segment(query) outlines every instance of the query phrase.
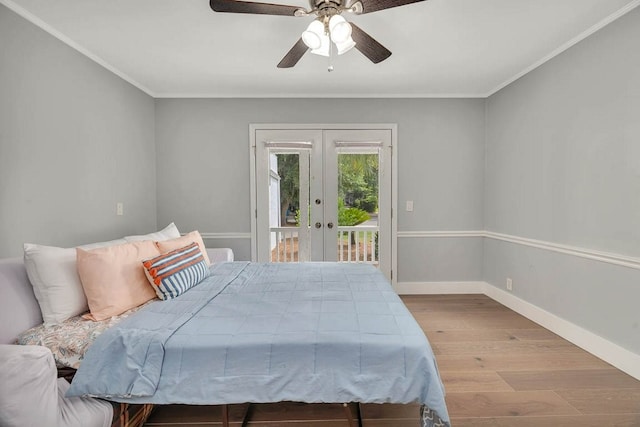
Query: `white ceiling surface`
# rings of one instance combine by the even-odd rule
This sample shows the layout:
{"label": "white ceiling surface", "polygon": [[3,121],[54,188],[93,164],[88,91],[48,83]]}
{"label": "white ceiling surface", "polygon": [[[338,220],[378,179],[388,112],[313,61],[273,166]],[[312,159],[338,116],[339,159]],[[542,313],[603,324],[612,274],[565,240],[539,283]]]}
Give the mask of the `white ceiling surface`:
{"label": "white ceiling surface", "polygon": [[[298,39],[312,18],[222,13],[212,12],[207,0],[0,0],[4,4],[155,97],[486,97],[528,71],[637,6],[639,0],[432,0],[358,16],[344,14],[394,53],[381,64],[373,64],[355,49],[333,59],[334,73],[327,72],[327,58],[307,53],[293,69],[277,69],[276,65]],[[271,0],[275,2],[308,7],[307,0]]]}

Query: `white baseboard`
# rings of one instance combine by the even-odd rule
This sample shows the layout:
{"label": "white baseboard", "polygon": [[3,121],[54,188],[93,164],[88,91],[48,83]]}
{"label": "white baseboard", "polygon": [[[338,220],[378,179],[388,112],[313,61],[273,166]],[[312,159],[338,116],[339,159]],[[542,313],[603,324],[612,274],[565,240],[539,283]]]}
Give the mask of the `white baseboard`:
{"label": "white baseboard", "polygon": [[431,295],[446,294],[484,294],[484,290],[485,282],[399,282],[393,286],[397,293],[401,295],[423,295],[427,294]]}
{"label": "white baseboard", "polygon": [[486,282],[429,282],[423,283],[407,282],[400,282],[395,288],[399,294],[460,294],[467,293],[472,294],[476,293],[485,295],[540,325],[633,377],[640,380],[640,356],[581,327],[574,324]]}

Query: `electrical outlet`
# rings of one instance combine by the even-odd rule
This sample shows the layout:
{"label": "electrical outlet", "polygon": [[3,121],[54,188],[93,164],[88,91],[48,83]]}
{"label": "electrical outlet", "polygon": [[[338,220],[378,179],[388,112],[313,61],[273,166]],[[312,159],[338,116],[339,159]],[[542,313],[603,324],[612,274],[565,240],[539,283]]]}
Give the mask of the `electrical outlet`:
{"label": "electrical outlet", "polygon": [[506,281],[506,288],[508,291],[512,291],[513,289],[513,283],[511,278],[507,278]]}
{"label": "electrical outlet", "polygon": [[116,208],[116,215],[121,216],[124,214],[123,202],[118,202]]}

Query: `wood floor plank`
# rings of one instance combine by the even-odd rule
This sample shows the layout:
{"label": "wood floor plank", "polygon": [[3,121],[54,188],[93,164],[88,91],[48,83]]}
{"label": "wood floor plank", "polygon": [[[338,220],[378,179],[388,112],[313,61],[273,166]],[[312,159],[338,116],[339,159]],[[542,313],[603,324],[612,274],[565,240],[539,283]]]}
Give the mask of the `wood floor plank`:
{"label": "wood floor plank", "polygon": [[466,371],[441,371],[441,379],[446,386],[445,388],[447,393],[456,392],[473,392],[496,391],[507,391],[511,392],[515,390],[495,372],[491,371],[486,372]]}
{"label": "wood floor plank", "polygon": [[525,341],[512,340],[507,342],[503,341],[484,341],[452,342],[440,342],[432,343],[434,348],[439,349],[439,354],[446,355],[458,355],[471,354],[475,355],[492,354],[506,354],[526,356],[528,355],[533,358],[545,356],[551,353],[576,353],[576,347],[568,342],[555,340]]}
{"label": "wood floor plank", "polygon": [[526,391],[524,392],[485,392],[469,393],[465,392],[453,393],[448,393],[446,400],[451,417],[489,417],[520,416],[561,415],[579,415],[581,414],[553,391]]}
{"label": "wood floor plank", "polygon": [[416,316],[416,320],[420,327],[424,330],[468,330],[472,329],[470,325],[463,319],[455,319],[447,320],[449,319],[439,320],[422,320]]}
{"label": "wood floor plank", "polygon": [[544,372],[536,371],[500,371],[496,372],[516,391],[532,390],[547,390],[551,389],[555,390],[566,389],[640,389],[640,382],[632,377],[614,368],[609,369],[585,370],[576,369],[549,371]]}
{"label": "wood floor plank", "polygon": [[444,313],[455,312],[493,312],[509,310],[496,301],[489,299],[484,296],[472,296],[468,299],[465,295],[460,296],[452,295],[453,298],[440,298],[436,295],[427,296],[414,295],[412,296],[400,296],[405,304],[413,313],[432,312],[440,312]]}
{"label": "wood floor plank", "polygon": [[640,426],[640,415],[634,414],[628,414],[626,415],[601,415],[597,416],[587,415],[559,416],[508,417],[492,418],[480,418],[476,417],[468,418],[452,418],[452,426],[459,427],[636,427]]}
{"label": "wood floor plank", "polygon": [[432,313],[414,313],[413,316],[422,329],[427,331],[444,330],[471,330],[472,326],[468,321],[455,314],[440,315]]}
{"label": "wood floor plank", "polygon": [[532,341],[543,340],[558,340],[563,341],[563,338],[552,332],[548,330],[538,327],[533,329],[519,329],[513,330],[509,329],[508,332],[517,339],[523,341],[534,340]]}
{"label": "wood floor plank", "polygon": [[540,326],[536,324],[536,323],[512,311],[507,311],[503,312],[495,312],[465,313],[461,314],[462,318],[471,324],[473,329],[499,329],[503,328],[516,329],[534,329]]}
{"label": "wood floor plank", "polygon": [[573,390],[560,390],[556,393],[568,402],[574,407],[584,414],[626,414],[633,413],[640,414],[640,390],[636,389],[575,389]]}
{"label": "wood floor plank", "polygon": [[474,370],[479,371],[496,370],[507,371],[526,371],[530,370],[547,371],[566,369],[606,369],[612,367],[598,358],[587,353],[549,353],[542,356],[530,357],[524,357],[520,354],[511,354],[507,352],[499,354],[465,354],[459,355],[455,354],[439,355],[437,360],[440,371]]}
{"label": "wood floor plank", "polygon": [[431,343],[448,342],[459,342],[482,341],[510,341],[518,339],[510,331],[504,330],[433,330],[425,330],[425,333]]}

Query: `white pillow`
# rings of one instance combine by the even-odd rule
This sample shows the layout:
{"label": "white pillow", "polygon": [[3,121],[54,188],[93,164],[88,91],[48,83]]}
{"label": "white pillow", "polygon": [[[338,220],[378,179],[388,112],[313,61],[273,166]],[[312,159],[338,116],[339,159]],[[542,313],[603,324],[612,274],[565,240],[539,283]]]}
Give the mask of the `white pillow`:
{"label": "white pillow", "polygon": [[173,222],[168,225],[168,226],[161,230],[157,232],[151,233],[144,235],[135,235],[123,237],[127,242],[131,242],[148,240],[157,241],[163,241],[180,237],[180,233]]}
{"label": "white pillow", "polygon": [[39,346],[0,345],[0,385],[0,425],[4,427],[41,426],[49,426],[58,425],[58,410],[57,371],[53,357],[49,349]]}
{"label": "white pillow", "polygon": [[0,395],[0,426],[7,427],[40,426],[83,427],[107,427],[111,425],[113,410],[109,403],[95,399],[79,398],[65,398],[64,396],[70,385],[62,378],[57,379],[57,371],[52,353],[48,348],[40,346],[0,345]]}
{"label": "white pillow", "polygon": [[[26,243],[24,247],[24,263],[28,277],[33,287],[35,296],[38,301],[44,322],[46,326],[58,324],[72,317],[88,311],[88,305],[76,266],[76,248],[62,248]],[[95,243],[81,246],[79,247],[88,250],[94,248],[126,243],[124,239]]]}
{"label": "white pillow", "polygon": [[69,318],[88,311],[87,301],[76,268],[76,248],[60,248],[26,243],[24,247],[24,264],[35,295],[38,301],[44,322],[46,326],[58,324]]}

